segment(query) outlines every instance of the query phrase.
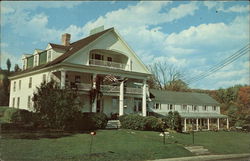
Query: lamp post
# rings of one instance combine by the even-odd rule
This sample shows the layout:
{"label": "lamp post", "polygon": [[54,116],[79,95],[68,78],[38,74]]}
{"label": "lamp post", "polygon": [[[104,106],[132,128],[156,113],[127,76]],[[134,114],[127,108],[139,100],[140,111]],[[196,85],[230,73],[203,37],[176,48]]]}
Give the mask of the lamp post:
{"label": "lamp post", "polygon": [[93,136],[97,135],[96,134],[96,132],[92,132],[90,134],[91,136],[90,149],[89,153],[90,155],[91,158],[92,146],[93,140]]}

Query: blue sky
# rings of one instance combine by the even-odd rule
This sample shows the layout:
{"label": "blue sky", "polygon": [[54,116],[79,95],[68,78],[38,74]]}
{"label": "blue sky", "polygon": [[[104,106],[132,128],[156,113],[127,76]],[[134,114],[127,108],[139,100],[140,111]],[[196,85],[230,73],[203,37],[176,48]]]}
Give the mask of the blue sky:
{"label": "blue sky", "polygon": [[[173,2],[169,1],[144,1],[140,2],[136,1],[128,2],[105,1],[87,2],[74,1],[68,2],[50,1],[20,2],[15,1],[11,2],[6,1],[1,3],[1,67],[6,68],[5,62],[7,58],[11,58],[12,64],[18,63],[21,67],[21,55],[24,53],[33,53],[34,49],[44,49],[49,42],[56,43],[60,43],[61,34],[68,32],[72,35],[72,41],[75,41],[88,35],[90,30],[101,25],[106,26],[104,28],[115,27],[118,31],[139,56],[146,65],[156,62],[166,62],[177,67],[184,73],[187,80],[192,77],[206,71],[241,48],[249,43],[249,2],[245,1],[182,1]],[[249,84],[249,55],[246,54],[236,61],[208,77],[189,85],[193,88],[212,89],[224,88],[238,84]]]}

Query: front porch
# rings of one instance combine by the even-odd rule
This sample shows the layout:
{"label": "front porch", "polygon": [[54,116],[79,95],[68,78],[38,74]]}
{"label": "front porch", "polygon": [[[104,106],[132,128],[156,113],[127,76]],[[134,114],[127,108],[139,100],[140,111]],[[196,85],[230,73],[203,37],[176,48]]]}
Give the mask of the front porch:
{"label": "front porch", "polygon": [[181,114],[183,127],[183,132],[190,131],[206,131],[213,130],[215,131],[223,129],[229,129],[229,121],[227,116],[215,113],[211,114],[207,114],[203,115],[202,113],[200,114],[196,114],[197,116],[186,116]]}
{"label": "front porch", "polygon": [[[78,90],[81,95],[85,95],[85,97],[89,99],[84,99],[85,106],[89,103],[89,108],[85,108],[85,112],[103,112],[109,115],[112,113],[118,113],[120,116],[129,113],[134,112],[132,113],[138,112],[142,114],[140,115],[146,116],[146,79],[140,79],[117,76],[111,76],[107,74],[99,74],[95,73],[81,72],[61,70],[59,71],[53,72],[53,76],[56,81],[61,84],[61,88],[69,88]],[[134,110],[134,103],[128,105],[127,102],[128,98],[135,100],[140,100],[140,108],[137,102],[137,110]],[[93,101],[91,101],[90,95],[93,90],[97,91],[102,94],[95,96]],[[113,98],[117,100],[117,104],[115,107],[112,102]]]}

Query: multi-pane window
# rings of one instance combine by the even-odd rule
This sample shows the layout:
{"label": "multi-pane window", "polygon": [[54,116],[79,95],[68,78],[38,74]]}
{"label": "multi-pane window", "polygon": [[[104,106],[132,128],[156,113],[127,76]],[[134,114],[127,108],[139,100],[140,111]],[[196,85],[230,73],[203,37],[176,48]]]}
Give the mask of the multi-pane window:
{"label": "multi-pane window", "polygon": [[112,108],[117,108],[118,106],[118,99],[114,97],[112,99]]}
{"label": "multi-pane window", "polygon": [[216,111],[216,106],[213,106],[213,110]]}
{"label": "multi-pane window", "polygon": [[208,110],[208,108],[205,104],[205,106],[203,106],[203,110],[206,111]]}
{"label": "multi-pane window", "polygon": [[186,111],[187,109],[187,105],[182,105],[182,110]]}
{"label": "multi-pane window", "polygon": [[28,85],[30,89],[32,86],[32,77],[30,77],[29,80],[29,85]]}
{"label": "multi-pane window", "polygon": [[28,96],[27,107],[30,108],[31,106],[31,96]]}
{"label": "multi-pane window", "polygon": [[107,57],[107,61],[113,62],[112,61],[112,57]]}
{"label": "multi-pane window", "polygon": [[51,51],[48,51],[48,62],[52,61],[51,60]]}
{"label": "multi-pane window", "polygon": [[19,80],[19,90],[21,90],[21,80]]}
{"label": "multi-pane window", "polygon": [[16,90],[16,81],[14,81],[13,91],[15,92]]}
{"label": "multi-pane window", "polygon": [[196,105],[192,105],[192,109],[193,111],[197,111],[197,106]]}
{"label": "multi-pane window", "polygon": [[172,104],[168,104],[168,110],[174,110],[174,105]]}
{"label": "multi-pane window", "polygon": [[20,97],[18,97],[17,100],[17,108],[19,108],[20,102]]}
{"label": "multi-pane window", "polygon": [[76,75],[75,78],[75,83],[80,83],[81,81],[81,77],[78,75]]}
{"label": "multi-pane window", "polygon": [[15,97],[13,97],[12,103],[12,107],[15,107]]}
{"label": "multi-pane window", "polygon": [[154,108],[155,109],[161,109],[161,104],[159,103],[155,103]]}

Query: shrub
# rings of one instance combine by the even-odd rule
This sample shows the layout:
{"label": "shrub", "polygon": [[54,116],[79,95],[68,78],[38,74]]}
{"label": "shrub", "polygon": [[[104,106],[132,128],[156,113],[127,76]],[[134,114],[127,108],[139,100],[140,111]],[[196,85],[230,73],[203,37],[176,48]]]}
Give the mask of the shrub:
{"label": "shrub", "polygon": [[121,127],[127,129],[142,130],[146,129],[145,128],[144,119],[144,117],[136,114],[131,114],[129,115],[124,115],[119,117],[119,119],[121,123]]}
{"label": "shrub", "polygon": [[108,121],[107,116],[103,113],[93,113],[91,112],[81,113],[80,112],[75,115],[75,119],[71,122],[72,121],[68,122],[71,124],[68,124],[67,128],[72,130],[89,130],[102,129],[106,127]]}
{"label": "shrub", "polygon": [[182,131],[181,117],[177,111],[173,112],[170,111],[167,116],[163,118],[164,126],[164,128],[166,128],[180,132]]}
{"label": "shrub", "polygon": [[32,114],[33,116],[32,112],[30,112],[26,110],[22,109],[18,109],[10,108],[6,110],[5,109],[4,115],[4,119],[6,122],[13,123],[25,123],[23,124],[31,123],[33,121]]}
{"label": "shrub", "polygon": [[163,124],[161,120],[153,116],[149,116],[145,117],[139,115],[133,114],[129,114],[131,115],[124,115],[119,117],[119,119],[121,123],[121,127],[126,129],[141,130],[146,130],[161,131]]}

